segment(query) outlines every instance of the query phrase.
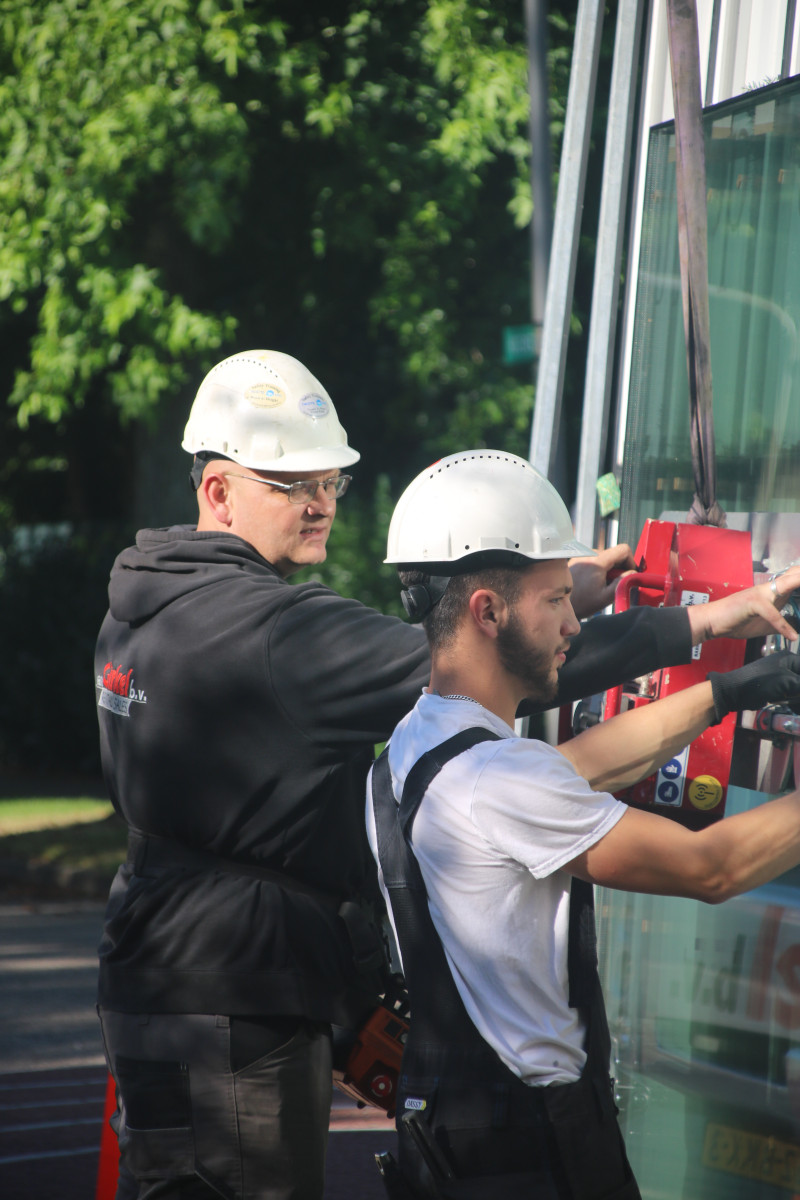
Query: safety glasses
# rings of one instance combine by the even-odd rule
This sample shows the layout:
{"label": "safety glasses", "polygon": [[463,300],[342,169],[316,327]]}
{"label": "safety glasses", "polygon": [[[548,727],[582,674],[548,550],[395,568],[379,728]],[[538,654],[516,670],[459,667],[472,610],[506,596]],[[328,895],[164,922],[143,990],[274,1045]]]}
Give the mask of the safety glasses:
{"label": "safety glasses", "polygon": [[314,502],[318,488],[322,487],[328,499],[339,499],[346,493],[352,476],[343,474],[324,480],[299,480],[289,484],[253,476],[234,473],[226,473],[226,477],[233,477],[267,485],[286,493],[290,503],[302,505]]}

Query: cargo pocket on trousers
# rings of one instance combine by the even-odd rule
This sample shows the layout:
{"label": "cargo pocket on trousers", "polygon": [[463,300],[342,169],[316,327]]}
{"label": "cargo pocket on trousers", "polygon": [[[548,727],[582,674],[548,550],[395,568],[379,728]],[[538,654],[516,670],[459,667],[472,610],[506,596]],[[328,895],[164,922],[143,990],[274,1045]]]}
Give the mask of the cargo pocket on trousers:
{"label": "cargo pocket on trousers", "polygon": [[122,1113],[119,1130],[120,1151],[124,1154],[127,1167],[138,1178],[175,1178],[194,1174],[195,1158],[188,1067],[180,1062],[138,1060],[120,1055],[115,1059],[115,1071],[122,1102]]}

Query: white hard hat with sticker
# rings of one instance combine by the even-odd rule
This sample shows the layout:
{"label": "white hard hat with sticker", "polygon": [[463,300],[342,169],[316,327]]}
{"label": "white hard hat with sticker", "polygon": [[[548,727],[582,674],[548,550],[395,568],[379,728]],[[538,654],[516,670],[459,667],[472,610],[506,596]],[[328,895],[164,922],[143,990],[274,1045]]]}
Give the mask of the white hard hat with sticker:
{"label": "white hard hat with sticker", "polygon": [[220,455],[255,470],[292,471],[315,471],[347,467],[357,462],[361,455],[347,444],[347,437],[328,393],[306,367],[292,356],[269,349],[240,352],[215,365],[201,383],[192,407],[182,443],[183,449],[195,455]]}

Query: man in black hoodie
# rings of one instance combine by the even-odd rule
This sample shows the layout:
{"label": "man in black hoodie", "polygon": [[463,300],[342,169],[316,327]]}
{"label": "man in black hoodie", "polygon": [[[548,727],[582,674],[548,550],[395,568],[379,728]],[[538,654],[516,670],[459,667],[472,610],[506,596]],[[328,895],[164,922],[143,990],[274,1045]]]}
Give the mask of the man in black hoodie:
{"label": "man in black hoodie", "polygon": [[[297,569],[323,561],[335,509],[357,460],[324,387],[297,360],[270,350],[237,354],[214,367],[198,390],[184,438],[199,506],[198,526],[143,531],[113,565],[109,611],[98,637],[95,666],[102,761],[109,796],[129,827],[129,855],[112,884],[100,949],[99,1008],[109,1065],[117,1084],[121,1175],[119,1197],[320,1199],[332,1086],[330,1024],[356,1026],[374,1002],[379,978],[356,900],[375,894],[374,869],[364,830],[362,794],[374,749],[414,705],[430,674],[425,634],[313,582],[291,587],[287,580]],[[792,634],[777,608],[782,597],[763,587],[697,609],[640,610],[587,623],[560,674],[560,702],[595,692],[659,666],[688,660],[692,644],[718,635]],[[595,608],[610,600],[609,567],[631,565],[628,548],[617,548],[583,571],[594,581]]]}

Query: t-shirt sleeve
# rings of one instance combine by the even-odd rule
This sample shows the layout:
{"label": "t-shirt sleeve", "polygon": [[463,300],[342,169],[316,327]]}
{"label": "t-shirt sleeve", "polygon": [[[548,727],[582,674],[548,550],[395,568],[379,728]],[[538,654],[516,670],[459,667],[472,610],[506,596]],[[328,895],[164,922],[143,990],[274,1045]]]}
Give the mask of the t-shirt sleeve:
{"label": "t-shirt sleeve", "polygon": [[523,865],[537,878],[545,877],[566,864],[598,842],[624,815],[627,807],[608,793],[593,791],[567,760],[552,747],[521,739],[509,740],[483,751],[488,760],[476,779],[472,800],[472,819],[477,829],[497,850]]}
{"label": "t-shirt sleeve", "polygon": [[300,585],[269,631],[266,650],[270,686],[288,718],[311,738],[332,744],[378,742],[388,739],[400,718],[411,709],[430,677],[429,649],[423,630],[343,597],[321,585]]}

